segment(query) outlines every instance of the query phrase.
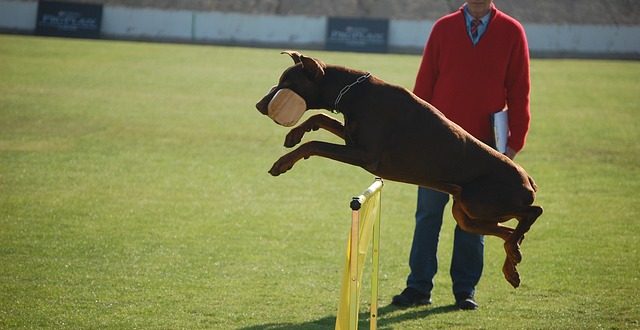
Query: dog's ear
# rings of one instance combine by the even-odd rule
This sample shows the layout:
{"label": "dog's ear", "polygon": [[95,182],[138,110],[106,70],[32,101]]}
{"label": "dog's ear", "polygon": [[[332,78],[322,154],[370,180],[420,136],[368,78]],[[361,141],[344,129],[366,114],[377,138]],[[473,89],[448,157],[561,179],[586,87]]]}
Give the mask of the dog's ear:
{"label": "dog's ear", "polygon": [[325,72],[324,70],[325,64],[320,61],[313,58],[302,55],[300,55],[300,59],[305,70],[309,75],[311,79],[317,82],[321,80],[324,76]]}
{"label": "dog's ear", "polygon": [[281,54],[286,54],[290,56],[293,60],[295,64],[297,64],[301,62],[301,58],[302,56],[299,52],[295,51],[285,50],[287,51],[282,51]]}

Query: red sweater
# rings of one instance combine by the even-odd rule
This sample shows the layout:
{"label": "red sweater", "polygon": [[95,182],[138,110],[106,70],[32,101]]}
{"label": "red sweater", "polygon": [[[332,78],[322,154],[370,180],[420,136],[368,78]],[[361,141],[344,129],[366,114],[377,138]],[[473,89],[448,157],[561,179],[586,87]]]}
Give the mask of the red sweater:
{"label": "red sweater", "polygon": [[463,9],[443,17],[436,22],[426,45],[414,89],[414,93],[437,108],[447,117],[484,142],[491,142],[493,136],[490,119],[491,114],[504,108],[508,107],[510,135],[507,146],[516,151],[521,150],[524,145],[530,122],[529,95],[530,88],[528,47],[524,29],[519,22],[498,10],[492,4],[491,17],[486,30],[477,44],[473,45],[467,33]]}

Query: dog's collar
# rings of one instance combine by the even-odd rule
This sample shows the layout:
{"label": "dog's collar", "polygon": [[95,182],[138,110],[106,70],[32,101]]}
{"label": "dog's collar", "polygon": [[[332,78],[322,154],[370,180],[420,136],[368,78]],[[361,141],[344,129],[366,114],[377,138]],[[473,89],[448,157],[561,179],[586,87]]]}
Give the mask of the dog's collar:
{"label": "dog's collar", "polygon": [[334,103],[334,107],[332,110],[333,113],[338,113],[338,105],[342,97],[354,86],[364,81],[370,77],[371,73],[367,72],[367,73],[359,77],[358,77],[356,81],[342,88],[342,89],[339,93]]}

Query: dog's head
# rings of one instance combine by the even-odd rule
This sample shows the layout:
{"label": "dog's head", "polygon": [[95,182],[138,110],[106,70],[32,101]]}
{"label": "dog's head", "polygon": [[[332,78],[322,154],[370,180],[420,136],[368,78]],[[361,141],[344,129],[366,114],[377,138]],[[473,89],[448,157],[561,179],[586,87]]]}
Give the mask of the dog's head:
{"label": "dog's head", "polygon": [[292,126],[296,124],[306,110],[319,107],[320,92],[319,83],[323,79],[325,72],[325,64],[318,60],[303,55],[295,51],[285,51],[281,54],[287,54],[293,59],[294,65],[286,69],[282,74],[277,85],[273,86],[269,92],[256,104],[256,108],[263,114],[268,116],[277,123],[284,126]]}

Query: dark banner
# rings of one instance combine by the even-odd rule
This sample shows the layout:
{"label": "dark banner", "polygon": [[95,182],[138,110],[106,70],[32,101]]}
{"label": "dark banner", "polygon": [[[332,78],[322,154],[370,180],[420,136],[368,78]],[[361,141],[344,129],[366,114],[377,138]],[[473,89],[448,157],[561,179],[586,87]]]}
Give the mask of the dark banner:
{"label": "dark banner", "polygon": [[45,1],[39,1],[38,5],[37,16],[36,33],[40,35],[88,38],[99,38],[100,34],[102,14],[102,4],[82,4],[65,2]]}
{"label": "dark banner", "polygon": [[340,18],[329,18],[326,39],[326,47],[328,50],[349,51],[376,52],[386,52],[388,45],[388,37],[389,21],[385,19]]}

